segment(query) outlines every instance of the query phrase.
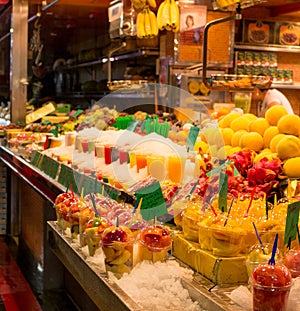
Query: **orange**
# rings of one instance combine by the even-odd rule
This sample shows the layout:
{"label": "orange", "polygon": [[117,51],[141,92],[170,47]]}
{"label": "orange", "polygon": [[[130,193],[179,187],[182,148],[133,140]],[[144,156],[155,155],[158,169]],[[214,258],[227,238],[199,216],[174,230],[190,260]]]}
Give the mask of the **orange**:
{"label": "orange", "polygon": [[245,130],[240,130],[236,132],[232,135],[231,139],[231,143],[232,147],[238,147],[239,145],[240,138],[246,133],[248,132]]}
{"label": "orange", "polygon": [[291,115],[287,114],[287,115],[282,116],[279,120],[277,124],[279,132],[281,133],[298,136],[300,131],[300,117],[296,115]]}
{"label": "orange", "polygon": [[236,118],[231,122],[230,127],[234,132],[238,131],[239,130],[244,130],[248,131],[249,123],[251,122],[247,117],[241,116],[237,118]]}
{"label": "orange", "polygon": [[222,119],[222,123],[223,127],[230,127],[231,122],[235,119],[241,116],[240,115],[240,114],[236,112],[230,112],[229,114],[225,115]]}
{"label": "orange", "polygon": [[264,118],[263,117],[259,117],[249,123],[249,132],[256,132],[263,136],[265,131],[269,126],[269,122]]}
{"label": "orange", "polygon": [[263,149],[263,139],[261,135],[259,133],[255,132],[250,132],[243,135],[240,140],[240,147],[243,148],[248,148],[256,152],[261,151],[259,150]]}
{"label": "orange", "polygon": [[279,134],[279,130],[278,130],[277,126],[271,126],[265,130],[263,137],[264,143],[264,147],[266,148],[270,148],[270,143],[272,139],[275,135]]}
{"label": "orange", "polygon": [[276,105],[271,107],[266,111],[265,116],[266,120],[268,121],[270,125],[277,125],[278,122],[281,117],[288,114],[287,110],[281,105]]}
{"label": "orange", "polygon": [[279,141],[287,135],[280,133],[276,135],[271,139],[270,144],[270,148],[271,152],[276,152],[276,148]]}

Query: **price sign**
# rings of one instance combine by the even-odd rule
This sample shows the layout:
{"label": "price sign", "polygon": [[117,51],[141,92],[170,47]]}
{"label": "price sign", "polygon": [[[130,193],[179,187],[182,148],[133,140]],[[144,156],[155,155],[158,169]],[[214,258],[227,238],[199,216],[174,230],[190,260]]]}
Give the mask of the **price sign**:
{"label": "price sign", "polygon": [[143,219],[147,220],[151,220],[152,219],[156,216],[161,216],[166,214],[167,213],[167,209],[166,205],[159,182],[156,182],[149,185],[139,189],[135,192],[135,196],[136,196],[138,202],[142,197],[143,199],[142,204],[140,209]]}
{"label": "price sign", "polygon": [[90,177],[91,176],[84,175],[82,186],[84,189],[84,196],[94,192],[95,186],[94,187],[95,183],[95,182],[94,178]]}
{"label": "price sign", "polygon": [[36,167],[39,168],[40,163],[43,156],[40,152],[36,151],[33,151],[33,153],[31,159],[31,164]]}
{"label": "price sign", "polygon": [[295,202],[288,205],[286,220],[285,234],[284,239],[284,244],[286,245],[291,243],[291,241],[295,240],[297,236],[297,232],[299,216],[300,206],[300,201],[296,202]]}
{"label": "price sign", "polygon": [[194,148],[195,143],[197,139],[200,129],[199,127],[195,126],[194,126],[190,128],[189,134],[187,140],[186,146],[187,150],[193,150]]}
{"label": "price sign", "polygon": [[226,212],[227,210],[227,204],[228,186],[228,176],[225,174],[221,172],[220,174],[219,189],[218,205],[219,209],[223,212]]}
{"label": "price sign", "polygon": [[59,168],[59,163],[51,158],[44,156],[42,165],[41,170],[46,174],[52,178],[55,179],[57,175]]}
{"label": "price sign", "polygon": [[68,166],[63,164],[62,163],[61,168],[58,178],[58,182],[62,185],[66,187],[69,187],[71,183],[72,184],[73,190],[76,193],[78,193],[78,191],[75,180],[73,169]]}
{"label": "price sign", "polygon": [[131,120],[130,121],[127,127],[127,130],[133,132],[135,131],[138,124],[139,123],[138,120],[133,119]]}

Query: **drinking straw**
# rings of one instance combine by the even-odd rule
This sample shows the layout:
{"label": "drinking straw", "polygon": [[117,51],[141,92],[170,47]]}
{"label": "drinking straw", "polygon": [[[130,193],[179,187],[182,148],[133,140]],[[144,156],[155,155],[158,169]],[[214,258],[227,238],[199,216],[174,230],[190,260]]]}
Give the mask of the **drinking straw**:
{"label": "drinking straw", "polygon": [[255,186],[252,191],[249,204],[246,212],[244,216],[244,217],[248,217],[248,215],[250,208],[252,204],[253,199],[256,188]]}
{"label": "drinking straw", "polygon": [[69,187],[72,193],[74,193],[73,190],[73,186],[71,182],[69,186]]}
{"label": "drinking straw", "polygon": [[199,177],[191,189],[188,195],[187,194],[187,199],[190,199],[192,195],[196,189],[199,183],[200,179]]}
{"label": "drinking straw", "polygon": [[300,236],[299,229],[298,225],[296,225],[297,231],[298,241],[300,246]]}
{"label": "drinking straw", "polygon": [[252,222],[256,235],[257,238],[262,248],[262,251],[265,256],[265,252],[264,245],[262,241],[256,226],[254,222]]}
{"label": "drinking straw", "polygon": [[100,217],[99,213],[96,206],[94,195],[90,193],[90,196],[92,203],[95,213],[96,218],[97,217]]}
{"label": "drinking straw", "polygon": [[215,217],[217,216],[217,214],[213,206],[210,204],[210,207]]}
{"label": "drinking straw", "polygon": [[277,209],[277,195],[275,192],[274,197],[274,205],[273,203],[275,209],[276,207]]}
{"label": "drinking straw", "polygon": [[82,187],[81,192],[81,198],[85,197],[84,196],[84,187]]}
{"label": "drinking straw", "polygon": [[267,221],[268,219],[268,213],[269,209],[268,206],[268,202],[266,199],[265,203],[266,217]]}
{"label": "drinking straw", "polygon": [[291,193],[292,189],[291,187],[291,183],[290,179],[288,179],[287,194],[288,201],[290,201],[291,197]]}
{"label": "drinking straw", "polygon": [[275,255],[277,250],[278,238],[278,233],[276,233],[272,250],[272,255],[269,261],[268,260],[268,264],[276,265],[275,264]]}
{"label": "drinking straw", "polygon": [[228,221],[229,217],[232,207],[233,206],[234,198],[232,198],[229,208],[227,214],[226,219],[224,223],[224,227],[225,227]]}
{"label": "drinking straw", "polygon": [[69,187],[68,185],[65,191],[67,193],[69,191]]}

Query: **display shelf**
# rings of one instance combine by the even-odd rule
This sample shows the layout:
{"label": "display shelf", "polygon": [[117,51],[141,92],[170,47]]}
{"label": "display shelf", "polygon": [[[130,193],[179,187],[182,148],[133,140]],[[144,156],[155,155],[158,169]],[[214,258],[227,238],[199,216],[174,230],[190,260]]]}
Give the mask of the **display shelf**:
{"label": "display shelf", "polygon": [[[128,310],[139,311],[144,309],[133,300],[115,283],[108,279],[106,273],[100,270],[98,266],[94,263],[87,261],[85,256],[82,251],[71,243],[69,238],[60,234],[57,230],[55,221],[47,221],[48,241],[51,248],[54,253],[74,277],[93,301],[102,311],[111,310]],[[232,303],[226,294],[238,286],[216,286],[207,279],[196,273],[192,280],[186,279],[181,280],[183,287],[187,289],[192,300],[197,301],[202,309],[218,311],[242,311],[243,309]]]}
{"label": "display shelf", "polygon": [[[120,53],[113,56],[112,55],[111,61],[118,61],[131,59],[136,57],[145,56],[159,56],[159,49],[139,48],[133,50]],[[108,59],[107,56],[103,56],[97,60],[91,61],[86,62],[68,66],[64,67],[65,70],[77,69],[78,68],[89,67],[99,65],[106,63]]]}
{"label": "display shelf", "polygon": [[65,188],[58,183],[54,180],[52,180],[45,174],[31,165],[28,161],[14,153],[5,146],[0,146],[0,153],[1,161],[6,165],[19,177],[31,186],[35,190],[45,199],[53,204],[57,195],[65,191]]}
{"label": "display shelf", "polygon": [[235,43],[234,48],[236,50],[243,50],[256,51],[275,52],[295,53],[299,53],[300,51],[300,46],[284,46],[272,44],[264,45],[255,45],[243,43]]}
{"label": "display shelf", "polygon": [[287,84],[273,83],[271,86],[271,88],[284,89],[288,89],[295,90],[300,89],[300,82],[296,82],[292,84]]}

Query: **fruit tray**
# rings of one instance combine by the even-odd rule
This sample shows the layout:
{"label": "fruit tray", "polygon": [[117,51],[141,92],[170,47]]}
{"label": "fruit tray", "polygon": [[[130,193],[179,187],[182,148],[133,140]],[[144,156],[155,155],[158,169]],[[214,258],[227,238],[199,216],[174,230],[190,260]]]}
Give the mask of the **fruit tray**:
{"label": "fruit tray", "polygon": [[138,90],[148,85],[148,81],[146,80],[113,80],[115,81],[110,81],[107,86],[110,91],[125,90],[133,91]]}
{"label": "fruit tray", "polygon": [[224,74],[226,75],[218,74],[215,74],[211,75],[211,84],[212,88],[215,88],[227,90],[238,90],[238,91],[246,89],[251,91],[254,87],[263,88],[269,88],[272,82],[272,81],[271,77],[267,76],[255,75],[251,76],[247,75],[238,75]]}

